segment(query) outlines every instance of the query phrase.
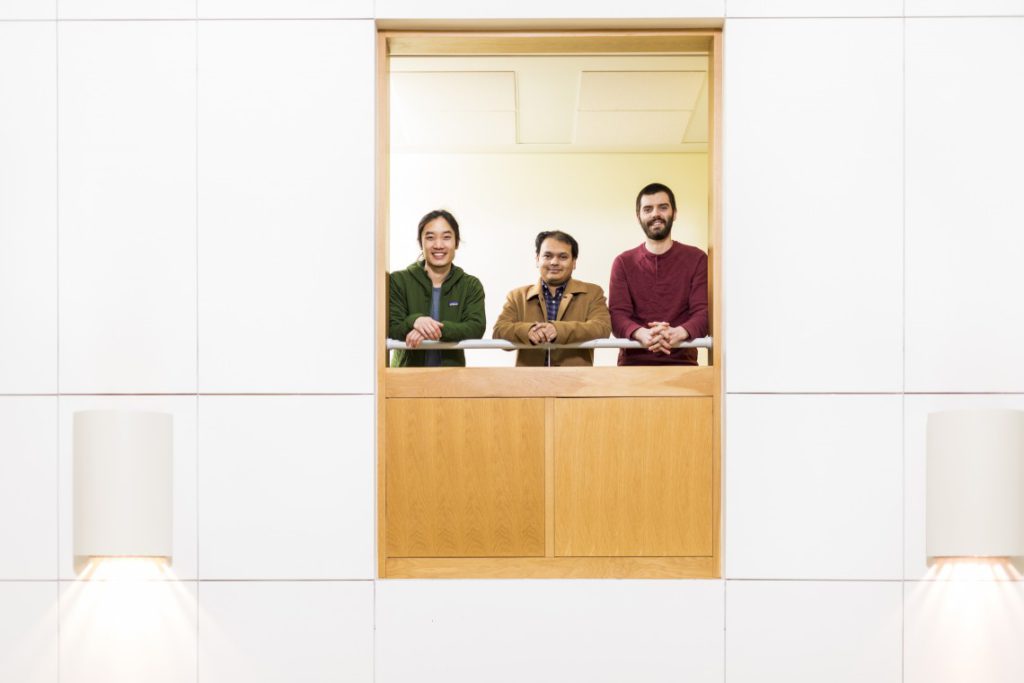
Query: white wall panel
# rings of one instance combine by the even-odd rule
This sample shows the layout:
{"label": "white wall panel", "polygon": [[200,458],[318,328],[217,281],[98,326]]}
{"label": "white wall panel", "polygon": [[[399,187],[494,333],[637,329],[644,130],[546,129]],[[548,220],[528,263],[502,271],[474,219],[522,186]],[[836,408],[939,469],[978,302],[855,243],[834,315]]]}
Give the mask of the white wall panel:
{"label": "white wall panel", "polygon": [[901,389],[902,290],[902,76],[902,20],[874,19],[834,20],[733,20],[728,21],[725,60],[724,180],[725,300],[728,391],[893,391]]}
{"label": "white wall panel", "polygon": [[57,554],[57,399],[53,397],[0,397],[0,549],[0,579],[57,579]]}
{"label": "white wall panel", "polygon": [[5,0],[0,5],[0,20],[37,19],[54,19],[56,15],[56,0]]}
{"label": "white wall panel", "polygon": [[918,395],[905,398],[904,457],[905,461],[904,526],[905,578],[910,579],[924,578],[929,575],[926,551],[926,501],[927,421],[929,413],[946,410],[1006,408],[1024,410],[1024,395]]}
{"label": "white wall panel", "polygon": [[452,682],[589,681],[593,683],[619,681],[721,683],[723,675],[723,583],[716,581],[445,581],[407,580],[378,582],[376,600],[376,680],[380,683],[403,683],[407,681]]}
{"label": "white wall panel", "polygon": [[293,397],[200,397],[199,445],[202,463],[199,469],[201,577],[205,579],[291,579],[373,578],[374,572],[374,402],[371,396]]}
{"label": "white wall panel", "polygon": [[898,396],[735,396],[728,396],[726,408],[725,501],[726,577],[733,578],[902,579],[902,398]]}
{"label": "white wall panel", "polygon": [[953,17],[976,16],[1024,16],[1024,0],[905,0],[905,16],[910,17],[943,16]]}
{"label": "white wall panel", "polygon": [[1024,252],[1024,165],[1020,164],[1024,153],[1024,89],[1015,86],[1024,81],[1024,19],[907,19],[907,168],[906,387],[908,391],[945,392],[1024,391],[1024,363],[1020,363],[1020,350],[1024,344],[1024,307],[1019,304],[1024,285],[1021,257]]}
{"label": "white wall panel", "polygon": [[[60,613],[60,682],[66,683],[195,683],[197,676],[196,644],[197,640],[196,584],[172,581],[146,580],[144,573],[131,579],[61,582]],[[121,574],[122,567],[107,566],[111,579]]]}
{"label": "white wall panel", "polygon": [[57,603],[59,591],[57,582],[0,582],[0,680],[21,683],[58,683],[58,634]]}
{"label": "white wall panel", "polygon": [[373,385],[374,189],[374,25],[371,21],[355,22],[258,21],[201,23],[199,90],[200,148],[199,156],[200,386],[205,392],[370,393]]}
{"label": "white wall panel", "polygon": [[727,11],[729,17],[902,17],[904,0],[728,0]]}
{"label": "white wall panel", "polygon": [[373,583],[369,581],[349,582],[205,582],[200,585],[199,678],[204,683],[281,683],[318,683],[324,681],[344,681],[348,683],[371,683],[373,679]]}
{"label": "white wall panel", "polygon": [[63,393],[146,393],[195,391],[196,381],[195,146],[195,26],[191,22],[66,22],[59,25],[60,388]]}
{"label": "white wall panel", "polygon": [[372,18],[374,13],[373,0],[192,0],[197,3],[199,18]]}
{"label": "white wall panel", "polygon": [[153,411],[172,414],[173,421],[173,465],[172,574],[179,579],[193,579],[197,577],[196,422],[196,396],[65,396],[60,398],[59,421],[60,576],[63,580],[76,578],[73,554],[73,416],[76,411],[101,409],[106,410]]}
{"label": "white wall panel", "polygon": [[189,19],[196,17],[196,0],[58,0],[58,18],[63,19]]}
{"label": "white wall panel", "polygon": [[961,683],[965,681],[983,681],[987,683],[1017,683],[1024,679],[1024,650],[1021,645],[1024,628],[1024,583],[963,580],[929,581],[906,584],[904,643],[904,683]]}
{"label": "white wall panel", "polygon": [[[56,212],[56,30],[53,24],[29,22],[0,23],[0,322],[0,393],[55,393],[57,388],[57,235]],[[30,6],[1,3],[0,16],[12,19]]]}
{"label": "white wall panel", "polygon": [[427,3],[420,0],[375,0],[375,10],[377,19],[406,18],[498,19],[506,18],[547,19],[596,18],[627,18],[724,17],[725,0],[640,0],[630,3],[623,3],[618,0],[593,0],[584,4],[574,0],[521,0],[515,3],[480,2],[474,0],[433,0]]}
{"label": "white wall panel", "polygon": [[825,680],[831,683],[899,683],[901,679],[901,634],[902,584],[897,582],[781,582],[731,581],[727,584],[726,679],[731,683],[820,683]]}

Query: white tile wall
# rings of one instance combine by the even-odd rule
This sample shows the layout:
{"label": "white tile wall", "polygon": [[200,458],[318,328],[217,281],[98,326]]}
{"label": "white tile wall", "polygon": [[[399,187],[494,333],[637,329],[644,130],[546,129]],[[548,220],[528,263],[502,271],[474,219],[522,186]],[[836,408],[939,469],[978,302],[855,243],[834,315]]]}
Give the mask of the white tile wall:
{"label": "white tile wall", "polygon": [[54,19],[56,15],[56,0],[5,0],[0,6],[0,20],[48,19]]}
{"label": "white tile wall", "polygon": [[54,582],[10,582],[0,581],[0,680],[21,683],[58,683],[58,621],[57,616],[58,584]]}
{"label": "white tile wall", "polygon": [[725,543],[726,577],[733,578],[902,579],[902,396],[747,396],[729,395],[726,405]]}
{"label": "white tile wall", "polygon": [[201,122],[199,151],[200,387],[203,392],[370,393],[373,386],[374,114],[374,24],[369,21],[335,22],[279,21],[243,22],[204,22],[200,27],[199,117]]}
{"label": "white tile wall", "polygon": [[[373,396],[0,396],[0,547],[18,549],[0,554],[0,681],[51,683],[60,682],[404,680],[899,681],[914,683],[974,680],[1015,683],[1023,677],[1024,584],[979,571],[966,581],[805,580],[899,578],[930,578],[924,558],[924,428],[929,411],[965,407],[1024,407],[1024,393],[1004,395],[740,396],[726,401],[725,544],[727,581],[307,581],[374,577]],[[0,394],[57,392],[56,113],[60,103],[61,392],[196,392],[197,317],[203,391],[371,393],[372,389],[373,23],[369,21],[77,22],[0,22]],[[901,392],[1024,392],[1016,351],[1024,339],[1019,268],[1024,99],[1010,84],[1024,80],[1024,22],[1017,18],[907,20],[907,141],[903,148],[902,20],[730,20],[727,29],[726,205],[728,389],[733,392]],[[175,576],[205,578],[243,581],[72,581],[71,559],[71,413],[99,407],[171,411],[175,416]],[[61,18],[254,17],[368,17],[371,0],[242,1],[236,0],[60,0]],[[517,4],[377,0],[378,17],[568,18],[723,16],[723,0]],[[892,1],[729,0],[730,16],[899,16]],[[1020,0],[906,0],[907,14],[1024,14]],[[0,19],[53,19],[57,3],[14,0],[0,5]],[[907,295],[902,292],[903,151],[907,154]],[[908,335],[905,376],[902,351],[903,305]]]}
{"label": "white tile wall", "polygon": [[199,472],[199,541],[202,579],[313,579],[372,578],[374,574],[374,400],[372,396],[210,397],[200,397],[199,442],[201,461]]}
{"label": "white tile wall", "polygon": [[724,181],[725,296],[727,387],[730,392],[850,391],[879,392],[901,390],[902,307],[898,294],[902,288],[902,104],[902,21],[893,19],[821,20],[733,20],[728,21],[725,58]]}
{"label": "white tile wall", "polygon": [[585,3],[579,3],[573,0],[521,0],[515,3],[477,2],[473,0],[433,0],[429,3],[418,0],[375,0],[375,14],[378,19],[407,18],[500,19],[505,18],[529,18],[554,19],[588,17],[595,18],[624,18],[723,17],[725,12],[725,0],[643,0],[627,4],[614,0],[595,0]]}
{"label": "white tile wall", "polygon": [[59,424],[60,576],[63,580],[76,578],[73,551],[73,414],[81,410],[129,410],[171,413],[173,420],[174,463],[172,540],[173,559],[171,569],[174,576],[180,579],[195,579],[197,575],[197,498],[196,417],[197,405],[195,396],[62,396],[59,400]]}
{"label": "white tile wall", "polygon": [[0,397],[0,549],[0,580],[15,579],[57,579],[58,519],[57,496],[57,399],[53,397]]}
{"label": "white tile wall", "polygon": [[1019,162],[1024,153],[1024,89],[1009,85],[1024,82],[1024,19],[907,19],[907,180],[906,385],[907,391],[944,392],[1024,391],[1024,365],[1018,357],[1024,342],[1024,309],[1019,302],[1024,288],[1024,270],[1019,266],[1024,249],[1024,166]]}
{"label": "white tile wall", "polygon": [[968,16],[1024,16],[1024,0],[904,0],[906,17],[935,16],[963,17]]}
{"label": "white tile wall", "polygon": [[408,681],[490,682],[549,681],[685,681],[693,683],[720,683],[723,679],[723,583],[718,581],[449,581],[403,580],[378,582],[376,598],[376,680],[380,683],[396,683]]}
{"label": "white tile wall", "polygon": [[197,4],[199,18],[372,18],[374,14],[374,0],[192,0]]}
{"label": "white tile wall", "polygon": [[137,579],[61,583],[60,610],[60,682],[66,683],[195,683],[197,679],[196,643],[197,639],[196,590],[195,583]]}
{"label": "white tile wall", "polygon": [[143,393],[196,391],[195,139],[195,23],[186,22],[115,22],[63,22],[59,27],[60,390],[65,393]]}
{"label": "white tile wall", "polygon": [[728,0],[727,11],[729,17],[902,17],[904,0]]}
{"label": "white tile wall", "polygon": [[727,586],[726,670],[728,683],[862,683],[899,683],[901,679],[901,638],[902,584],[898,582],[784,582],[730,581]]}
{"label": "white tile wall", "polygon": [[1024,679],[1024,650],[1020,647],[1024,624],[1024,582],[950,581],[928,581],[906,584],[904,650],[904,683],[960,683],[964,681],[984,681],[988,683],[1016,683]]}
{"label": "white tile wall", "polygon": [[905,576],[908,580],[922,578],[928,575],[926,548],[926,465],[927,455],[926,442],[928,413],[946,410],[1004,408],[1024,410],[1024,395],[918,395],[906,397],[904,423],[905,442],[904,449],[905,466],[904,521],[904,556]]}
{"label": "white tile wall", "polygon": [[196,17],[196,0],[58,0],[58,18],[63,19],[189,19]]}
{"label": "white tile wall", "polygon": [[[0,24],[0,322],[0,393],[54,393],[57,387],[57,276],[56,162],[56,29],[52,23],[12,22]],[[30,6],[0,3],[0,16],[19,15]]]}
{"label": "white tile wall", "polygon": [[368,581],[341,582],[205,582],[200,585],[199,678],[205,683],[280,683],[317,683],[323,681],[344,681],[348,683],[369,683],[373,682],[373,583]]}

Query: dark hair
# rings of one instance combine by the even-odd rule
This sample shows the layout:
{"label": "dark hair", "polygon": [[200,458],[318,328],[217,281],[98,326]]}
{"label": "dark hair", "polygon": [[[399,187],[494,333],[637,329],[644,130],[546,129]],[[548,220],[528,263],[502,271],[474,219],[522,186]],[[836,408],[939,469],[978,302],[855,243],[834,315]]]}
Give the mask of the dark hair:
{"label": "dark hair", "polygon": [[578,243],[572,236],[565,232],[557,230],[551,231],[543,231],[538,234],[535,241],[535,252],[538,256],[541,246],[544,240],[550,238],[570,246],[573,259],[578,258],[579,248]]}
{"label": "dark hair", "polygon": [[644,187],[637,196],[636,201],[636,213],[639,215],[641,199],[643,196],[656,194],[662,192],[668,195],[671,207],[674,213],[676,210],[676,202],[674,194],[670,188],[663,184],[659,183],[651,183]]}
{"label": "dark hair", "polygon": [[456,242],[456,248],[460,243],[460,234],[458,222],[450,212],[442,209],[438,209],[429,212],[420,219],[418,226],[418,232],[417,243],[422,245],[422,238],[423,232],[427,224],[438,218],[443,218],[453,230]]}

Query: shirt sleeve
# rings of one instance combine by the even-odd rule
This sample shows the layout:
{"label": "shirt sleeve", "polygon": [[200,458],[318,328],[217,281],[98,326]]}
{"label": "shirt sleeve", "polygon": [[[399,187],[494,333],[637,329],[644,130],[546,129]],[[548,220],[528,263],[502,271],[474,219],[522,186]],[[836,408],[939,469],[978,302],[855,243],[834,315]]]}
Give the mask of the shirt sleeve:
{"label": "shirt sleeve", "polygon": [[495,323],[492,333],[492,338],[527,344],[531,343],[528,334],[529,330],[533,323],[523,322],[518,311],[516,289],[507,295],[503,309]]}
{"label": "shirt sleeve", "polygon": [[688,332],[690,340],[707,336],[708,332],[707,267],[707,258],[706,254],[701,253],[692,275],[689,289],[688,316],[681,325]]}
{"label": "shirt sleeve", "polygon": [[388,337],[392,339],[403,341],[411,329],[406,319],[409,315],[406,295],[404,289],[399,281],[399,276],[392,272],[389,276],[389,287],[388,316],[389,320]]}
{"label": "shirt sleeve", "polygon": [[617,338],[631,339],[634,332],[643,325],[636,320],[633,302],[621,257],[621,255],[613,261],[610,279],[608,305],[610,313],[612,331]]}

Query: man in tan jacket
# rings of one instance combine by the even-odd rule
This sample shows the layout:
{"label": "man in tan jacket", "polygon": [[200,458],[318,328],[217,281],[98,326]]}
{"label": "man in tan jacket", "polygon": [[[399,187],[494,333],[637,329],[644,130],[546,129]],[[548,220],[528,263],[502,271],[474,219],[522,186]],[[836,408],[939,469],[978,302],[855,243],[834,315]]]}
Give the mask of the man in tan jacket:
{"label": "man in tan jacket", "polygon": [[[510,292],[492,333],[493,338],[534,345],[555,343],[568,344],[609,337],[611,330],[610,316],[603,290],[600,286],[572,279],[579,251],[578,244],[572,236],[562,231],[543,231],[535,240],[536,260],[541,277],[536,284],[520,287]],[[518,350],[516,366],[593,366],[593,351],[580,349],[538,350]]]}

